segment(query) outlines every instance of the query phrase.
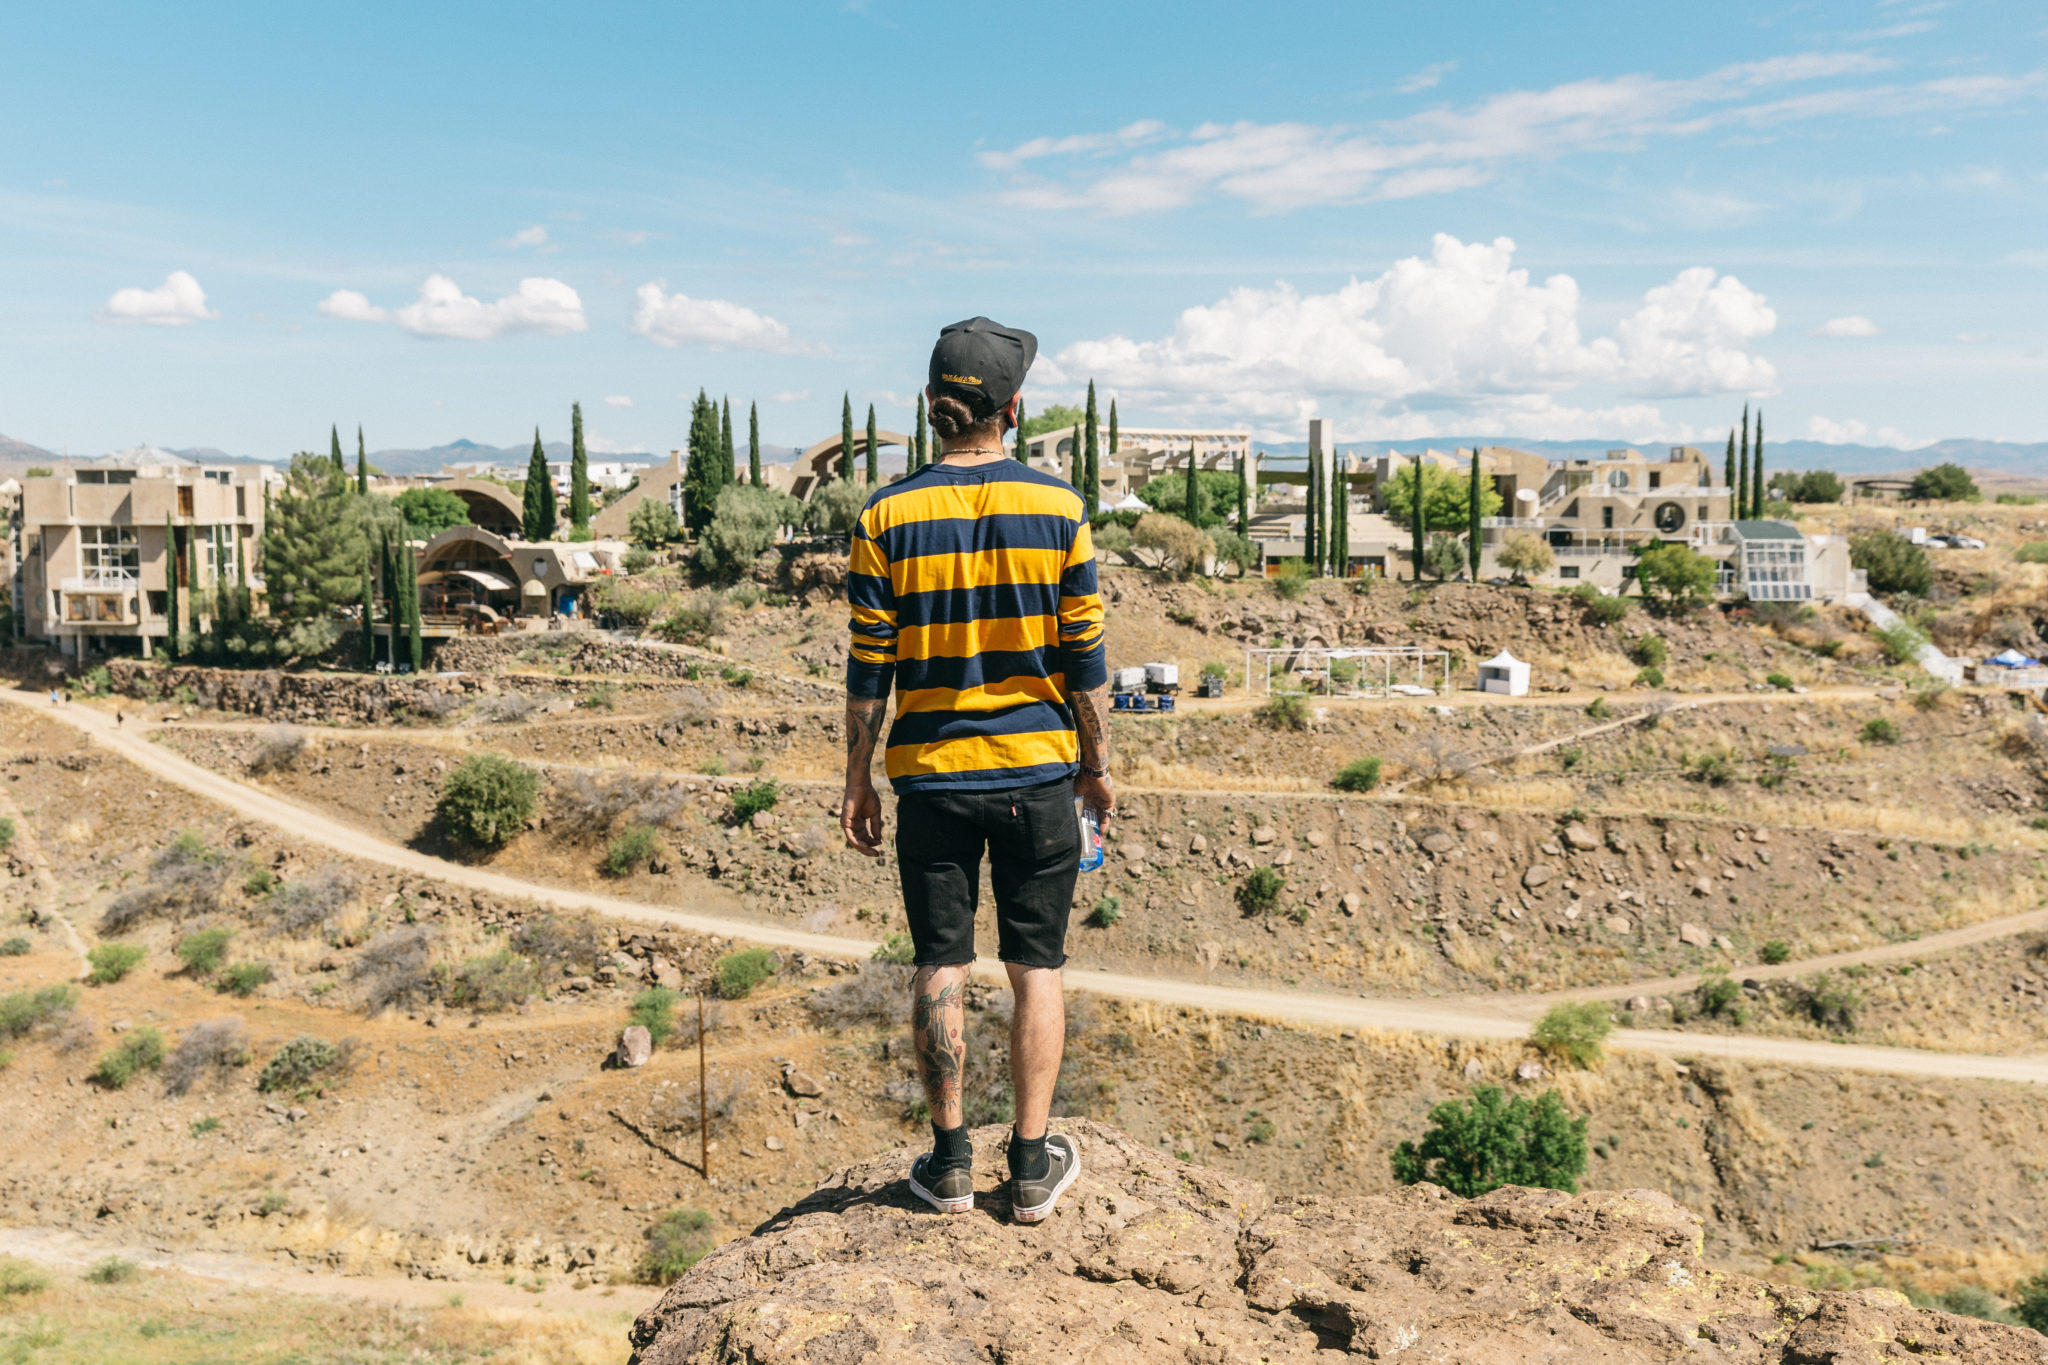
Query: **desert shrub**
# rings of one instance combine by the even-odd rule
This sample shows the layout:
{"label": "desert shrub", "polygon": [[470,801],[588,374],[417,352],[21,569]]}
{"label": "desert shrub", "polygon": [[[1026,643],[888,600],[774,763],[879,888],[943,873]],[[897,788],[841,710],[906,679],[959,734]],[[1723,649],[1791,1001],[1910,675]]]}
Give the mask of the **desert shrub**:
{"label": "desert shrub", "polygon": [[764,948],[753,948],[733,952],[720,957],[714,967],[715,992],[724,999],[741,999],[749,995],[753,989],[775,973],[777,965],[774,955]]}
{"label": "desert shrub", "polygon": [[230,965],[219,974],[214,983],[217,991],[244,999],[251,996],[262,986],[269,983],[274,977],[273,969],[265,962],[245,962]]}
{"label": "desert shrub", "polygon": [[1604,720],[1612,717],[1613,712],[1605,697],[1595,697],[1591,703],[1586,707],[1586,713],[1589,718],[1597,720]]}
{"label": "desert shrub", "polygon": [[1945,462],[1915,473],[1906,493],[1910,499],[1932,501],[1976,501],[1980,496],[1980,492],[1972,477],[1965,468],[1952,462]]}
{"label": "desert shrub", "polygon": [[1815,1024],[1833,1031],[1850,1031],[1854,1029],[1856,1014],[1862,1003],[1862,994],[1855,988],[1823,970],[1805,984],[1799,996],[1800,1007]]}
{"label": "desert shrub", "polygon": [[1248,916],[1262,915],[1271,911],[1277,903],[1286,882],[1286,878],[1273,867],[1263,865],[1252,870],[1236,889],[1235,898],[1242,913]]}
{"label": "desert shrub", "polygon": [[647,1028],[653,1046],[659,1048],[675,1029],[675,1008],[682,997],[676,990],[662,986],[654,986],[638,993],[631,1002],[629,1009],[630,1024]]}
{"label": "desert shrub", "polygon": [[1260,718],[1273,728],[1288,731],[1303,731],[1307,729],[1310,719],[1310,708],[1305,697],[1297,693],[1275,693],[1259,710]]}
{"label": "desert shrub", "polygon": [[1600,594],[1596,592],[1579,597],[1588,614],[1597,625],[1612,626],[1627,616],[1634,606],[1634,600],[1625,596]]}
{"label": "desert shrub", "polygon": [[258,898],[270,895],[277,885],[277,879],[269,867],[255,866],[248,874],[244,880],[241,888],[244,894],[253,898]]}
{"label": "desert shrub", "polygon": [[635,545],[641,547],[643,553],[675,539],[681,530],[676,513],[664,498],[646,498],[634,507],[629,516],[628,535]]}
{"label": "desert shrub", "polygon": [[1114,895],[1104,895],[1098,899],[1090,911],[1086,922],[1091,926],[1104,929],[1112,928],[1119,922],[1123,914],[1121,899]]}
{"label": "desert shrub", "polygon": [[538,978],[532,962],[508,949],[502,948],[494,952],[469,959],[452,974],[448,983],[447,998],[450,1004],[480,1012],[496,1012],[517,1007],[538,991]]}
{"label": "desert shrub", "polygon": [[1927,642],[1927,637],[1912,625],[1903,621],[1894,626],[1873,628],[1871,634],[1877,641],[1888,659],[1895,664],[1907,664],[1916,661],[1920,650]]}
{"label": "desert shrub", "polygon": [[1128,528],[1116,523],[1106,523],[1092,528],[1091,537],[1097,560],[1105,563],[1108,556],[1127,557],[1133,545],[1133,538]]}
{"label": "desert shrub", "polygon": [[496,754],[476,753],[449,772],[443,782],[436,813],[444,831],[456,842],[486,848],[499,847],[520,832],[534,811],[540,783],[539,774],[531,767]]}
{"label": "desert shrub", "polygon": [[1807,504],[1841,503],[1846,490],[1841,478],[1831,471],[1816,470],[1803,473],[1786,480],[1782,486],[1783,495],[1792,502]]}
{"label": "desert shrub", "polygon": [[121,1089],[139,1073],[155,1070],[163,1065],[166,1054],[162,1035],[156,1028],[144,1026],[131,1030],[114,1049],[102,1055],[97,1067],[89,1077],[90,1081],[104,1089]]}
{"label": "desert shrub", "polygon": [[1653,689],[1663,687],[1665,680],[1665,676],[1661,670],[1653,665],[1640,668],[1634,679],[1634,685]]}
{"label": "desert shrub", "polygon": [[103,1285],[124,1283],[133,1279],[140,1273],[140,1268],[135,1262],[116,1256],[109,1256],[93,1264],[82,1277],[88,1282]]}
{"label": "desert shrub", "polygon": [[1710,1016],[1737,1015],[1737,1022],[1741,1022],[1739,1006],[1743,995],[1741,985],[1724,971],[1714,970],[1708,972],[1694,991],[1701,1012]]}
{"label": "desert shrub", "polygon": [[575,704],[578,708],[583,709],[613,711],[617,705],[618,689],[614,684],[600,682],[590,687],[578,697]]}
{"label": "desert shrub", "polygon": [[1178,517],[1163,513],[1146,513],[1140,517],[1133,531],[1133,544],[1156,555],[1162,570],[1184,579],[1202,570],[1212,549],[1211,539],[1194,526]]}
{"label": "desert shrub", "polygon": [[671,644],[701,645],[721,632],[726,609],[724,599],[715,594],[701,593],[678,606],[655,627],[655,633]]}
{"label": "desert shrub", "polygon": [[780,792],[779,784],[773,778],[763,778],[735,790],[732,795],[731,808],[732,820],[736,825],[750,821],[757,813],[773,810],[779,800]]}
{"label": "desert shrub", "polygon": [[528,919],[511,935],[510,943],[516,951],[533,961],[548,975],[561,975],[564,968],[595,965],[601,951],[600,932],[596,923],[588,918],[576,918],[550,911]]}
{"label": "desert shrub", "polygon": [[1515,531],[1508,535],[1495,556],[1499,567],[1507,570],[1516,582],[1523,582],[1531,575],[1549,572],[1555,565],[1554,552],[1544,539],[1527,531]]}
{"label": "desert shrub", "polygon": [[528,719],[540,706],[538,699],[523,693],[502,693],[483,698],[474,705],[473,716],[487,723],[516,723]]}
{"label": "desert shrub", "polygon": [[1211,660],[1203,664],[1200,671],[1200,677],[1205,680],[1214,679],[1227,686],[1234,673],[1233,666],[1220,660]]}
{"label": "desert shrub", "polygon": [[1657,599],[1666,609],[1677,610],[1697,606],[1712,597],[1718,568],[1714,560],[1683,545],[1660,544],[1643,551],[1637,560],[1635,577],[1645,596]]}
{"label": "desert shrub", "polygon": [[20,1038],[43,1026],[55,1023],[77,1006],[78,990],[67,983],[24,990],[0,996],[0,1038]]}
{"label": "desert shrub", "polygon": [[2048,1269],[2045,1269],[2029,1280],[2021,1282],[2008,1296],[2013,1304],[2013,1313],[2021,1323],[2044,1335],[2048,1335]]}
{"label": "desert shrub", "polygon": [[1355,759],[1345,765],[1332,780],[1332,785],[1339,790],[1354,793],[1364,793],[1375,789],[1381,780],[1382,760],[1376,756]]}
{"label": "desert shrub", "polygon": [[626,551],[622,559],[622,566],[626,575],[637,575],[645,572],[654,565],[654,557],[649,551],[638,546],[634,546]]}
{"label": "desert shrub", "polygon": [[694,1134],[704,1126],[715,1136],[727,1128],[749,1088],[749,1082],[744,1074],[711,1069],[705,1094],[695,1085],[678,1085],[656,1091],[652,1098],[652,1118],[655,1126],[670,1132]]}
{"label": "desert shrub", "polygon": [[652,1285],[667,1285],[688,1271],[716,1245],[712,1215],[703,1209],[687,1207],[670,1211],[646,1229],[643,1235],[647,1245],[636,1271],[639,1282]]}
{"label": "desert shrub", "polygon": [[1900,733],[1896,725],[1886,718],[1874,718],[1865,722],[1859,733],[1862,742],[1872,744],[1895,744],[1899,741]]}
{"label": "desert shrub", "polygon": [[1435,1106],[1429,1113],[1430,1126],[1420,1144],[1403,1140],[1390,1157],[1394,1178],[1405,1185],[1427,1180],[1468,1199],[1509,1184],[1574,1192],[1588,1160],[1587,1118],[1571,1118],[1556,1091],[1547,1091],[1533,1103],[1523,1095],[1509,1100],[1498,1087],[1480,1086],[1468,1103],[1456,1099]]}
{"label": "desert shrub", "polygon": [[613,578],[602,583],[594,595],[593,605],[600,611],[614,615],[628,628],[641,629],[664,613],[670,605],[673,594],[661,588],[636,585],[619,578]]}
{"label": "desert shrub", "polygon": [[164,1063],[163,1078],[167,1092],[174,1096],[183,1096],[207,1076],[225,1077],[249,1061],[246,1031],[240,1019],[231,1018],[203,1021],[189,1028]]}
{"label": "desert shrub", "polygon": [[1796,685],[1791,677],[1781,672],[1773,672],[1768,674],[1765,680],[1768,685],[1778,690],[1788,691],[1793,690]]}
{"label": "desert shrub", "polygon": [[2033,541],[2021,545],[2014,552],[2016,561],[2027,563],[2048,564],[2048,541]]}
{"label": "desert shrub", "polygon": [[848,477],[825,482],[813,495],[808,505],[805,520],[808,528],[823,535],[848,536],[868,498],[875,490],[875,486],[857,478]]}
{"label": "desert shrub", "polygon": [[214,912],[229,871],[224,860],[193,831],[184,831],[153,859],[146,880],[117,896],[100,918],[99,931],[103,936],[126,932],[147,918],[176,909],[196,917]]}
{"label": "desert shrub", "polygon": [[1267,580],[1278,595],[1287,600],[1295,600],[1304,595],[1311,580],[1309,568],[1304,561],[1297,557],[1282,562],[1277,572],[1271,575]]}
{"label": "desert shrub", "polygon": [[367,1012],[374,1015],[394,1006],[408,1004],[426,995],[435,982],[431,961],[431,931],[423,926],[407,926],[393,929],[374,938],[357,957],[352,973],[364,990]]}
{"label": "desert shrub", "polygon": [[210,976],[220,968],[226,957],[228,946],[233,936],[232,930],[224,926],[217,926],[187,933],[177,942],[174,952],[189,973],[196,977]]}
{"label": "desert shrub", "polygon": [[1873,531],[1850,536],[1851,566],[1865,572],[1870,591],[1879,594],[1924,597],[1933,586],[1933,567],[1923,547],[1912,543],[1906,536],[1893,531]]}
{"label": "desert shrub", "polygon": [[1773,939],[1762,944],[1759,951],[1760,960],[1768,965],[1778,965],[1789,961],[1791,954],[1790,946],[1785,941]]}
{"label": "desert shrub", "polygon": [[1651,668],[1660,668],[1668,661],[1669,651],[1666,641],[1660,636],[1648,632],[1636,637],[1629,647],[1629,657],[1639,665]]}
{"label": "desert shrub", "polygon": [[800,523],[804,507],[789,495],[762,485],[730,484],[718,491],[710,525],[701,532],[696,553],[698,565],[714,576],[730,583],[745,573],[759,555],[774,545],[781,527]]}
{"label": "desert shrub", "polygon": [[[38,1293],[49,1286],[48,1276],[29,1262],[12,1256],[0,1256],[0,1299]],[[29,1357],[24,1352],[22,1360]]]}
{"label": "desert shrub", "polygon": [[105,985],[120,981],[145,959],[147,951],[143,945],[117,942],[104,942],[94,946],[87,955],[90,968],[89,981],[95,985]]}
{"label": "desert shrub", "polygon": [[906,931],[895,931],[888,934],[870,956],[872,961],[891,964],[908,965],[914,961],[915,947],[913,936]]}
{"label": "desert shrub", "polygon": [[306,1086],[317,1076],[341,1068],[345,1059],[344,1050],[324,1040],[302,1034],[284,1045],[264,1066],[258,1077],[257,1086],[258,1092],[294,1091]]}
{"label": "desert shrub", "polygon": [[1734,756],[1728,750],[1717,750],[1692,756],[1686,765],[1691,776],[1696,780],[1715,786],[1725,786],[1737,779],[1738,769]]}
{"label": "desert shrub", "polygon": [[904,1019],[915,971],[906,963],[872,960],[859,966],[857,973],[808,998],[807,1006],[822,1022],[838,1027],[861,1025],[892,1025]]}
{"label": "desert shrub", "polygon": [[1545,1013],[1532,1028],[1531,1039],[1540,1048],[1555,1058],[1562,1058],[1581,1068],[1589,1067],[1600,1058],[1603,1044],[1614,1028],[1607,1003],[1600,1001],[1561,1002]]}
{"label": "desert shrub", "polygon": [[1217,563],[1230,565],[1242,576],[1259,563],[1259,549],[1250,539],[1240,534],[1217,527],[1209,530],[1210,552]]}
{"label": "desert shrub", "polygon": [[280,725],[267,728],[259,737],[250,755],[245,761],[245,768],[252,775],[263,775],[292,768],[303,754],[308,744],[306,735],[296,727]]}
{"label": "desert shrub", "polygon": [[347,873],[337,868],[324,868],[305,877],[278,885],[271,896],[271,911],[277,927],[284,932],[298,934],[321,925],[343,908],[356,893],[356,884]]}
{"label": "desert shrub", "polygon": [[657,842],[654,830],[644,825],[637,825],[629,828],[611,840],[601,867],[606,876],[622,877],[647,864],[656,851]]}
{"label": "desert shrub", "polygon": [[31,952],[33,945],[27,937],[15,936],[0,942],[0,956],[23,956]]}
{"label": "desert shrub", "polygon": [[0,853],[11,850],[17,835],[17,827],[12,817],[0,817]]}

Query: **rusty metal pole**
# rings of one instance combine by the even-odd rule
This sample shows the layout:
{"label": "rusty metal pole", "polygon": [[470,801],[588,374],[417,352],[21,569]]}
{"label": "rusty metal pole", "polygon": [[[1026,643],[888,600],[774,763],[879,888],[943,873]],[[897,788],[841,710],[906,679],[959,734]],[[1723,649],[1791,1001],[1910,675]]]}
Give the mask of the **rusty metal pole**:
{"label": "rusty metal pole", "polygon": [[710,1177],[708,1166],[708,1089],[705,1053],[704,1002],[701,990],[697,1001],[698,1043],[700,1078],[700,1169],[708,1184]]}

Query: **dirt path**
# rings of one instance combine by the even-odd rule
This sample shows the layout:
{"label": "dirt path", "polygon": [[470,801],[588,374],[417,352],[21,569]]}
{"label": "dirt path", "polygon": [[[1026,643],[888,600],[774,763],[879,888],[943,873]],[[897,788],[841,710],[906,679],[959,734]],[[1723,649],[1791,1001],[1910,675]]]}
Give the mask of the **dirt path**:
{"label": "dirt path", "polygon": [[[866,959],[876,945],[872,939],[820,934],[746,920],[734,902],[705,911],[672,910],[626,899],[553,887],[420,854],[209,771],[115,725],[109,717],[85,707],[51,708],[24,693],[7,691],[0,700],[59,719],[143,769],[242,814],[346,856],[500,896],[846,959]],[[1465,1037],[1512,1038],[1525,1037],[1530,1023],[1554,998],[1609,998],[1641,991],[1683,989],[1685,978],[1545,996],[1451,997],[1433,1000],[1347,998],[1313,992],[1272,990],[1069,967],[1065,981],[1074,989],[1108,996],[1310,1024],[1415,1031]],[[1819,1043],[1788,1039],[1622,1029],[1613,1046],[1678,1054],[1964,1078],[2019,1080],[2048,1084],[2048,1058],[2015,1058]],[[1785,971],[1901,958],[1995,938],[2043,923],[2045,912],[2033,912],[1897,944],[1888,944],[1786,966]],[[975,970],[991,980],[1002,980],[1001,964],[983,960]]]}

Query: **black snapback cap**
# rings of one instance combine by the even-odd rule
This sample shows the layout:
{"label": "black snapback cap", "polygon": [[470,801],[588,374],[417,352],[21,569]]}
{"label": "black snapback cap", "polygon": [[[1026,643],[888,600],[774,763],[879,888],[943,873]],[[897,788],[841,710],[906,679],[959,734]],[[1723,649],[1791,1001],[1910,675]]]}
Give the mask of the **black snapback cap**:
{"label": "black snapback cap", "polygon": [[944,327],[931,354],[928,380],[934,396],[951,396],[965,403],[979,420],[985,420],[1006,407],[1019,390],[1038,349],[1037,337],[1026,331],[1005,327],[985,317],[979,316]]}

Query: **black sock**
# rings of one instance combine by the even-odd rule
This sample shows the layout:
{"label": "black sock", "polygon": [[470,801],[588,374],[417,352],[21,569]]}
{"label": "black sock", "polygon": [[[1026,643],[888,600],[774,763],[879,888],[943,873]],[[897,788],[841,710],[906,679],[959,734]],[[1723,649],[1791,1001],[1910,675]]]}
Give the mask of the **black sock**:
{"label": "black sock", "polygon": [[1024,1139],[1013,1129],[1008,1148],[1008,1163],[1012,1177],[1028,1180],[1041,1180],[1048,1174],[1050,1165],[1046,1149],[1046,1136],[1042,1135],[1036,1139]]}
{"label": "black sock", "polygon": [[933,1122],[934,1147],[930,1167],[935,1172],[971,1168],[973,1159],[972,1147],[965,1124],[951,1129],[944,1128]]}

